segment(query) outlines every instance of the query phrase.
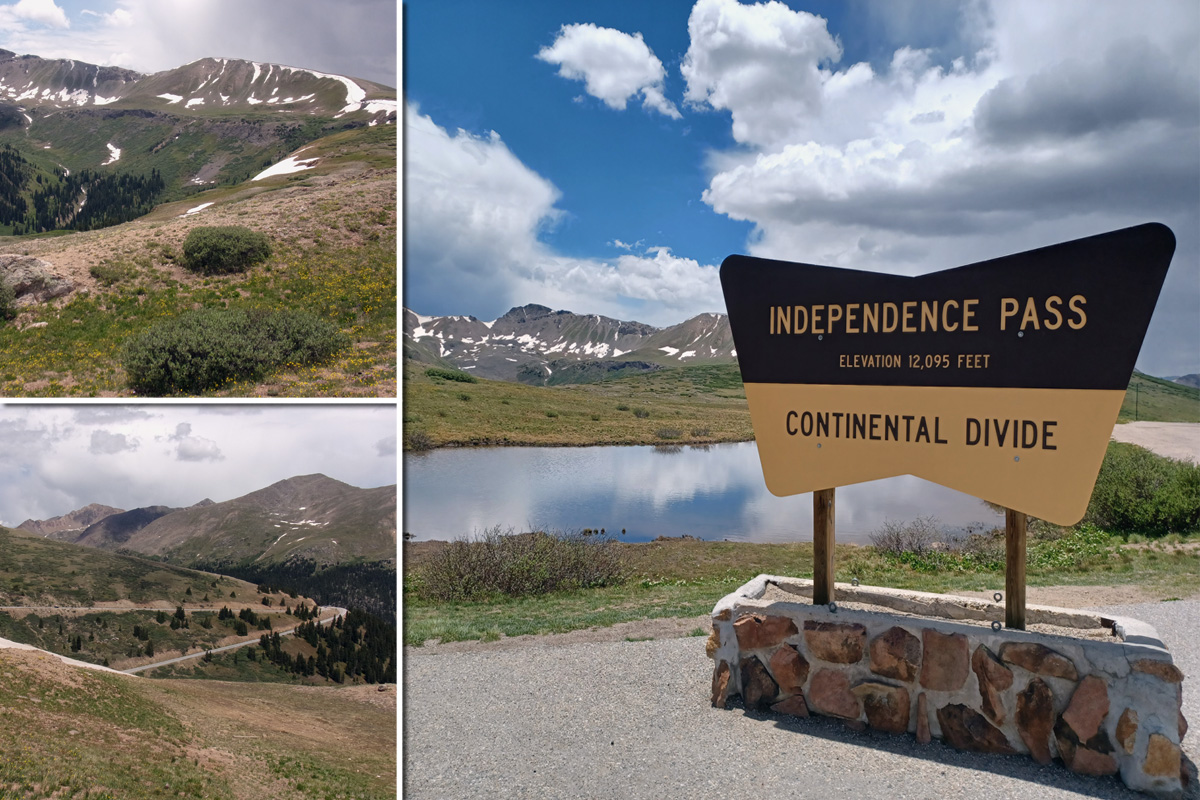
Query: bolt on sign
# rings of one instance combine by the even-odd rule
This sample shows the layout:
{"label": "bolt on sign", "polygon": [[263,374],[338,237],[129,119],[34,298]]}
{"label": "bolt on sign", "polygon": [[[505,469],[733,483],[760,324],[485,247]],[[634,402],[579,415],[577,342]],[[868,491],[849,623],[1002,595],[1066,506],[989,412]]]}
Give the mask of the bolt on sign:
{"label": "bolt on sign", "polygon": [[1058,524],[1073,524],[1083,516],[1175,247],[1175,237],[1165,225],[1151,223],[917,277],[900,276],[732,255],[721,264],[721,280],[767,487],[773,494],[784,496],[904,474],[913,475]]}

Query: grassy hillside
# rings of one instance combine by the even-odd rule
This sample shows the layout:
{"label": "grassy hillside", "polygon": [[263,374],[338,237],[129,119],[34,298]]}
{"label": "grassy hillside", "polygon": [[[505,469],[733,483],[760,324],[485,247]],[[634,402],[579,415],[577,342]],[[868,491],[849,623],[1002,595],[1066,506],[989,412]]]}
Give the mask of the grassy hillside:
{"label": "grassy hillside", "polygon": [[[571,445],[696,443],[752,440],[753,431],[737,365],[687,366],[578,386],[536,387],[474,378],[463,372],[456,376],[471,383],[438,376],[455,371],[426,373],[430,365],[405,361],[405,450],[452,445],[501,444]],[[1171,422],[1200,422],[1200,390],[1135,372],[1117,422],[1133,422],[1136,399],[1137,419]],[[662,435],[662,431],[677,432],[678,436]]]}
{"label": "grassy hillside", "polygon": [[245,602],[260,603],[264,595],[258,593],[255,585],[236,579],[47,539],[19,529],[0,528],[0,606],[88,606],[104,603],[160,603],[159,607],[173,608],[177,604],[197,605],[206,594],[215,599],[229,598],[231,591]]}
{"label": "grassy hillside", "polygon": [[265,800],[272,798],[383,798],[395,796],[396,713],[394,692],[378,693],[374,687],[324,688],[176,680],[158,681],[73,668],[44,655],[0,649],[0,753],[0,797],[26,800],[53,797],[105,800],[172,797]]}
{"label": "grassy hillside", "polygon": [[735,366],[702,366],[668,369],[649,374],[585,385],[547,388],[478,379],[460,372],[457,376],[474,382],[442,377],[455,374],[448,371],[427,373],[428,365],[405,362],[404,409],[405,449],[418,449],[455,444],[568,445],[603,444],[672,444],[741,441],[753,438],[741,380]]}
{"label": "grassy hillside", "polygon": [[1178,422],[1200,422],[1200,388],[1183,385],[1134,371],[1118,418],[1118,422],[1145,421]]}
{"label": "grassy hillside", "polygon": [[[342,132],[314,144],[304,156],[322,159],[310,170],[199,194],[186,201],[162,206],[143,219],[104,230],[53,237],[0,237],[0,252],[33,255],[74,280],[78,290],[57,303],[25,307],[15,321],[0,328],[0,395],[9,396],[132,396],[119,356],[123,342],[154,324],[198,307],[304,310],[330,322],[348,336],[348,346],[326,363],[306,366],[286,365],[261,382],[239,381],[205,392],[205,396],[394,396],[396,377],[396,170],[395,125]],[[268,235],[274,252],[268,261],[241,275],[202,277],[181,267],[182,245],[190,229],[200,226],[242,225]],[[207,203],[214,204],[194,213],[185,213]]]}

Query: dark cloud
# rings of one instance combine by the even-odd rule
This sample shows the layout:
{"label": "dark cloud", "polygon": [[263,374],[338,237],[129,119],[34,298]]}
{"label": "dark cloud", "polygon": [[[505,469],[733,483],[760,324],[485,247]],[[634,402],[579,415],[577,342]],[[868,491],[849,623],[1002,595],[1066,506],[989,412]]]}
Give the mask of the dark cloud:
{"label": "dark cloud", "polygon": [[154,415],[142,408],[135,406],[118,406],[90,405],[72,407],[72,417],[76,423],[85,425],[96,424],[114,424],[152,418]]}
{"label": "dark cloud", "polygon": [[982,96],[976,109],[975,126],[985,141],[1001,144],[1027,144],[1035,140],[1074,138],[1150,121],[1163,121],[1193,130],[1200,124],[1200,96],[1193,76],[1182,74],[1163,50],[1140,38],[1113,43],[1098,62],[1070,59],[1026,78],[1006,78]]}
{"label": "dark cloud", "polygon": [[382,457],[395,456],[397,452],[397,438],[395,435],[378,440],[375,445],[378,456]]}
{"label": "dark cloud", "polygon": [[92,432],[89,448],[89,452],[95,455],[112,455],[127,451],[136,451],[140,442],[135,438],[119,433],[114,433],[104,430],[96,430]]}

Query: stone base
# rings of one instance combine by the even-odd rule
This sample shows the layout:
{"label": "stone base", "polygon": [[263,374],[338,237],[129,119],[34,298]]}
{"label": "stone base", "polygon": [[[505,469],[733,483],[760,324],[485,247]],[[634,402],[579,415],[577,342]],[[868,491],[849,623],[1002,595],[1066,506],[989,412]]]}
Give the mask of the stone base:
{"label": "stone base", "polygon": [[1128,787],[1163,797],[1182,796],[1182,676],[1154,629],[1141,621],[1038,606],[1027,607],[1028,624],[1110,631],[1109,639],[1087,638],[993,627],[1005,617],[1003,604],[945,595],[837,583],[833,607],[811,605],[812,581],[761,575],[721,600],[714,609],[709,654],[715,661],[712,704],[724,708],[729,697],[741,695],[744,706],[801,716],[814,713],[896,734],[913,733],[922,743],[936,737],[958,749],[1002,754],[1025,753],[1044,765],[1056,758],[1073,771],[1094,775],[1118,774]]}

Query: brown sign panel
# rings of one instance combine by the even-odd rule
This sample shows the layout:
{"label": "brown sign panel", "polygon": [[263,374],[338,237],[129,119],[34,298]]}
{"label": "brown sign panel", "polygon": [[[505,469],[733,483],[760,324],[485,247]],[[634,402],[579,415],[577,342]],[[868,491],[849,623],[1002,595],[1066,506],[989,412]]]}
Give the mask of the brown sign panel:
{"label": "brown sign panel", "polygon": [[1147,224],[935,273],[908,277],[736,256],[722,262],[721,279],[767,486],[776,495],[789,495],[908,473],[1062,525],[1081,519],[1176,244],[1172,232],[1161,224]]}

